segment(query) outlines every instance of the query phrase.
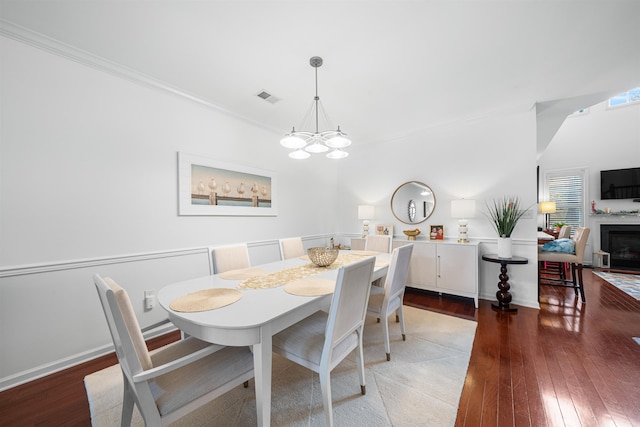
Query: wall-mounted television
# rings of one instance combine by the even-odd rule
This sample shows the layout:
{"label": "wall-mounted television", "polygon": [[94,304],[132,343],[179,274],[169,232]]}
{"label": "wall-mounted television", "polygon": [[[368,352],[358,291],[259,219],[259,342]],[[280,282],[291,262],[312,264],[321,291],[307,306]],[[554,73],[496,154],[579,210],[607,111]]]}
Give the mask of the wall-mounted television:
{"label": "wall-mounted television", "polygon": [[616,199],[627,199],[640,198],[640,167],[633,168],[610,170],[604,170],[600,172],[601,182],[601,200]]}

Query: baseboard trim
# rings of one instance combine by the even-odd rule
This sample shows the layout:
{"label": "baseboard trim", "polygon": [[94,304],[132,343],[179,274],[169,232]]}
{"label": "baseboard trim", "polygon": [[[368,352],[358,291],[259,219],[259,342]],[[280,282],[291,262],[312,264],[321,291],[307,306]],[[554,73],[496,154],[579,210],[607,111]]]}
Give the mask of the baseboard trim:
{"label": "baseboard trim", "polygon": [[[112,344],[108,344],[100,347],[43,365],[0,379],[0,392],[10,389],[15,387],[47,376],[73,367],[90,361],[97,358],[110,354],[114,352],[114,348]],[[144,332],[145,340],[152,340],[177,330],[177,329],[172,323],[165,323],[148,331]]]}

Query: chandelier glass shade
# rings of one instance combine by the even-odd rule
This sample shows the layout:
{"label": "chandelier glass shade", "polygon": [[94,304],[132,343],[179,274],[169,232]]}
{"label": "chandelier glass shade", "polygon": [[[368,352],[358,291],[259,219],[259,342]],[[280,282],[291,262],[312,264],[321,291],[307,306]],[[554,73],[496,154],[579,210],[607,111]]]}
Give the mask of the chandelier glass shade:
{"label": "chandelier glass shade", "polygon": [[307,112],[303,121],[303,126],[315,118],[315,131],[298,131],[294,128],[279,142],[286,148],[294,150],[288,156],[299,160],[309,158],[313,154],[327,153],[325,156],[331,159],[339,159],[347,157],[348,153],[342,149],[351,145],[351,141],[347,138],[345,133],[338,126],[336,130],[319,131],[319,123],[320,115],[329,124],[329,120],[318,95],[317,70],[323,63],[322,58],[313,56],[310,60],[310,64],[315,70],[315,76],[316,94]]}

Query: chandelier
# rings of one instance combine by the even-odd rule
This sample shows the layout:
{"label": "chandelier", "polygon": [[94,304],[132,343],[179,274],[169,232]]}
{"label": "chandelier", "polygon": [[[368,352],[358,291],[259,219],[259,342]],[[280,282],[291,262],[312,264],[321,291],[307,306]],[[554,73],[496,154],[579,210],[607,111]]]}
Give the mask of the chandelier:
{"label": "chandelier", "polygon": [[331,124],[318,95],[318,82],[317,73],[318,69],[323,63],[322,58],[315,56],[310,59],[310,64],[315,70],[315,84],[316,94],[303,120],[302,127],[310,123],[311,118],[315,116],[315,131],[297,131],[294,126],[291,132],[287,134],[280,142],[282,146],[294,150],[288,156],[294,159],[304,159],[308,158],[313,154],[329,152],[325,155],[331,159],[339,159],[347,157],[348,153],[342,149],[351,145],[351,141],[345,137],[345,133],[341,131],[340,126],[335,130],[319,131],[319,116],[321,114],[326,123]]}

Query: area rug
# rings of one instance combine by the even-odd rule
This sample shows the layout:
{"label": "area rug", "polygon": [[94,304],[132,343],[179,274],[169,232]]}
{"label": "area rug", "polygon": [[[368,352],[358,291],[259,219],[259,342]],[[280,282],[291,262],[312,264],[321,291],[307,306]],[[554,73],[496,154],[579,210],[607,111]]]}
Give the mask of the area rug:
{"label": "area rug", "polygon": [[[392,321],[390,325],[391,341],[391,361],[386,361],[382,329],[374,317],[368,317],[364,335],[367,395],[361,395],[354,353],[331,372],[331,382],[335,426],[453,426],[468,366],[476,328],[476,322],[404,306],[407,341],[402,341],[398,324]],[[275,354],[273,358],[272,411],[272,426],[321,426],[325,424],[318,375]],[[256,426],[255,394],[252,380],[248,389],[240,386],[176,422],[174,426]],[[93,426],[120,426],[122,398],[122,378],[118,364],[85,377]],[[144,425],[136,407],[132,426]]]}
{"label": "area rug", "polygon": [[613,273],[594,271],[593,273],[631,296],[640,301],[640,275]]}

